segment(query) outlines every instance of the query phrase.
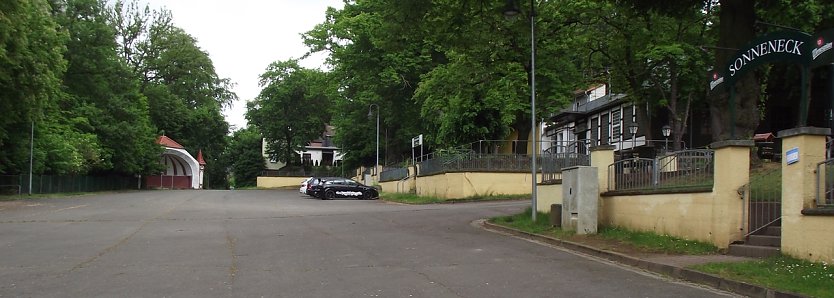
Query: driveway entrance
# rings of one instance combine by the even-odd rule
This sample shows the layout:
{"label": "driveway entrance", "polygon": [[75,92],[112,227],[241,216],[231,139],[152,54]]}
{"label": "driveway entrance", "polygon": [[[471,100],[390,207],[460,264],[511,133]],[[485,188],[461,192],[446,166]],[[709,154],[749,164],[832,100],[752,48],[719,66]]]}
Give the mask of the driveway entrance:
{"label": "driveway entrance", "polygon": [[580,256],[550,247],[486,231],[471,224],[474,220],[524,211],[528,202],[504,202],[411,206],[378,201],[344,200],[323,201],[302,195],[295,190],[269,191],[149,191],[0,203],[0,246],[4,250],[0,262],[0,296],[69,297],[400,297],[705,297],[726,295],[720,292],[663,279],[652,275]]}

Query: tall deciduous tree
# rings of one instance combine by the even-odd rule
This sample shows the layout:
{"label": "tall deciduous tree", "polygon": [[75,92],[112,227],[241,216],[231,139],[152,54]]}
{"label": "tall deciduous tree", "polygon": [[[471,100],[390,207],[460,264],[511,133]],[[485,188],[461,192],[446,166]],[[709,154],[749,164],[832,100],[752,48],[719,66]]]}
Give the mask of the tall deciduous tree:
{"label": "tall deciduous tree", "polygon": [[[47,0],[10,0],[0,2],[0,60],[0,111],[4,112],[0,120],[0,173],[19,173],[28,171],[30,130],[33,121],[39,124],[38,134],[44,133],[42,120],[53,117],[45,108],[55,104],[60,97],[60,83],[67,63],[63,59],[65,36],[51,15],[51,8]],[[50,135],[63,133],[69,130],[64,127],[60,131],[50,130]],[[37,168],[43,168],[44,159],[39,158]],[[43,155],[42,147],[38,147],[39,154]]]}
{"label": "tall deciduous tree", "polygon": [[209,186],[215,188],[225,187],[228,161],[223,158],[229,126],[221,113],[224,108],[228,108],[238,97],[231,90],[234,84],[227,78],[222,78],[217,74],[213,63],[208,54],[198,46],[197,40],[183,30],[173,26],[173,16],[166,10],[152,10],[135,0],[115,2],[110,13],[110,20],[117,33],[118,53],[128,64],[141,82],[140,89],[148,99],[149,113],[158,130],[175,139],[194,154],[201,149],[207,162],[206,170]]}
{"label": "tall deciduous tree", "polygon": [[60,22],[69,33],[70,38],[67,44],[66,60],[70,63],[63,79],[67,96],[62,104],[72,110],[72,117],[87,119],[89,132],[97,135],[102,149],[100,171],[123,173],[148,173],[156,171],[160,149],[154,142],[155,130],[150,122],[146,99],[139,91],[138,81],[124,62],[116,54],[115,30],[107,23],[106,2],[95,0],[69,0],[60,14]]}
{"label": "tall deciduous tree", "polygon": [[248,103],[246,116],[250,123],[260,130],[267,142],[267,151],[269,155],[289,164],[293,165],[301,163],[297,151],[301,150],[310,141],[320,137],[325,128],[325,124],[329,121],[329,88],[324,73],[320,71],[302,68],[296,60],[292,60],[273,62],[260,77],[260,85],[262,90],[256,99]]}

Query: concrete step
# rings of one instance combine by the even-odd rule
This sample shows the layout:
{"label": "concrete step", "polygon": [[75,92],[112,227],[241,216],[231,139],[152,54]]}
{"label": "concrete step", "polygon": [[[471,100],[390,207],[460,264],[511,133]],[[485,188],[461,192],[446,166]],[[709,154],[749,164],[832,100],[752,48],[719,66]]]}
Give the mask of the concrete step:
{"label": "concrete step", "polygon": [[762,235],[775,236],[781,236],[781,226],[769,226],[762,231]]}
{"label": "concrete step", "polygon": [[756,246],[780,247],[781,243],[781,236],[759,235],[750,235],[745,243],[746,244]]}
{"label": "concrete step", "polygon": [[781,250],[777,247],[767,246],[759,246],[744,244],[730,244],[728,253],[729,255],[738,256],[760,258],[764,258],[778,254]]}

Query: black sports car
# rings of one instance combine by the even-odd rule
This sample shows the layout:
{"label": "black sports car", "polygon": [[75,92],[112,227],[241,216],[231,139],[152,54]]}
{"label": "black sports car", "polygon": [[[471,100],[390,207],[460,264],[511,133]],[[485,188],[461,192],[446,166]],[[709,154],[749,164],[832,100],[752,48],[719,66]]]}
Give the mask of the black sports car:
{"label": "black sports car", "polygon": [[313,193],[316,197],[327,200],[337,198],[378,199],[379,195],[378,192],[375,188],[367,186],[350,179],[344,178],[322,178],[319,183],[313,186]]}

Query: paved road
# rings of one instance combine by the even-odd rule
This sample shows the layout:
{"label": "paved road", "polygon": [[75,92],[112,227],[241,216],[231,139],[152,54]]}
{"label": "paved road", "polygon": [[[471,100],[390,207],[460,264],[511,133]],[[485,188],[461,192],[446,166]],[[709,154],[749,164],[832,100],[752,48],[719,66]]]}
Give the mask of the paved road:
{"label": "paved road", "polygon": [[459,297],[708,297],[728,294],[665,279],[539,244],[482,230],[471,223],[477,219],[519,212],[526,206],[527,202],[503,202],[421,206],[411,206],[374,201],[344,200],[322,201],[304,197],[293,190],[254,191],[149,191],[0,203],[0,297]]}

